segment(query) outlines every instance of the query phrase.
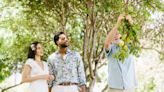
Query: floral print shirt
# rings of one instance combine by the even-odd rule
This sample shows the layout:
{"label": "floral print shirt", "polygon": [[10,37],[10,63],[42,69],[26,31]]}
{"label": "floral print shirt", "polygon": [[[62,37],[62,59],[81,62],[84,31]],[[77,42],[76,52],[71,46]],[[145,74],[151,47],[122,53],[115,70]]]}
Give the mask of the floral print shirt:
{"label": "floral print shirt", "polygon": [[80,85],[85,85],[86,81],[86,79],[85,75],[83,62],[81,57],[79,53],[71,51],[72,50],[67,49],[66,54],[63,58],[60,53],[58,52],[60,51],[57,51],[50,55],[48,58],[49,72],[55,76],[55,79],[53,81],[49,81],[49,87],[51,87],[55,85],[59,85],[61,83],[69,82],[74,83],[78,83]]}

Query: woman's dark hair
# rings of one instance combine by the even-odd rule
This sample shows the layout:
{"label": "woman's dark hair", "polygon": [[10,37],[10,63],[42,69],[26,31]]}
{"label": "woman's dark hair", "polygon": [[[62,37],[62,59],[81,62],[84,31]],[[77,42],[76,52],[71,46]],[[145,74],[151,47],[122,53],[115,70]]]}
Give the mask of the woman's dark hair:
{"label": "woman's dark hair", "polygon": [[37,45],[41,43],[39,42],[32,42],[34,43],[30,44],[28,52],[28,58],[33,58],[34,60],[36,52],[37,48]]}
{"label": "woman's dark hair", "polygon": [[59,40],[59,36],[62,34],[66,34],[63,32],[59,32],[55,34],[54,37],[54,41],[57,46],[57,41]]}

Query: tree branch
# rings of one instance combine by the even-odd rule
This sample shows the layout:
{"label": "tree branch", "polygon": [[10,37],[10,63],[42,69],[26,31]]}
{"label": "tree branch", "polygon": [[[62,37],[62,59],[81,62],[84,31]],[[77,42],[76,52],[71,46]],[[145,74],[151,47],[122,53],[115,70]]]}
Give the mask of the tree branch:
{"label": "tree branch", "polygon": [[107,85],[103,88],[102,92],[104,92],[108,89],[108,85],[106,84]]}
{"label": "tree branch", "polygon": [[22,84],[22,82],[20,83],[9,87],[2,89],[1,87],[2,91],[0,92],[4,92],[10,89],[18,86]]}

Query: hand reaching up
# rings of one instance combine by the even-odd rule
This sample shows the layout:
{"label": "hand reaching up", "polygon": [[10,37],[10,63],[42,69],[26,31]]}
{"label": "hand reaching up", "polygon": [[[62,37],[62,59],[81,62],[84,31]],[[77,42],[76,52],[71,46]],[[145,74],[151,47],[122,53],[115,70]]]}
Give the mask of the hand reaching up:
{"label": "hand reaching up", "polygon": [[125,17],[127,21],[128,20],[130,24],[133,24],[133,21],[131,16],[130,15],[126,15]]}

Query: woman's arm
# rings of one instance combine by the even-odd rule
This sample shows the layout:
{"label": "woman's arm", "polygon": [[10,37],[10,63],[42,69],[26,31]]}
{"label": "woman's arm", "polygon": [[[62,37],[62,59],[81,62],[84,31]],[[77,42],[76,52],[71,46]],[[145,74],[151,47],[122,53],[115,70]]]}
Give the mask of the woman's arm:
{"label": "woman's arm", "polygon": [[35,77],[30,76],[31,69],[30,65],[26,64],[28,65],[25,65],[23,71],[22,76],[22,80],[23,84],[25,82],[31,82],[37,80],[43,79],[44,80],[50,80],[50,75],[46,74],[48,75],[43,75],[33,76]]}

